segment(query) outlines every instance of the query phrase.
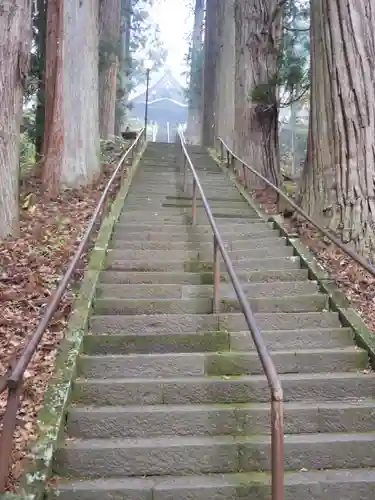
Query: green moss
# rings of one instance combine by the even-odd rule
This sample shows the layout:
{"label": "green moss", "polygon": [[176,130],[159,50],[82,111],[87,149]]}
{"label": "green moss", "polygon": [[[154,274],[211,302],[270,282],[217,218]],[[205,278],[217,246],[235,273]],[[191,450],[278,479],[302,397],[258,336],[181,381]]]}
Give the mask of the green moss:
{"label": "green moss", "polygon": [[[308,268],[310,277],[318,282],[321,292],[328,296],[330,309],[339,313],[340,320],[343,326],[352,328],[356,344],[367,352],[373,367],[375,367],[375,335],[370,332],[357,312],[352,307],[347,297],[343,294],[329,274],[311,253],[309,249],[298,239],[292,238],[283,226],[283,217],[279,215],[271,217],[275,225],[287,239],[288,243],[293,246],[296,254],[300,256],[302,263]],[[359,357],[359,367],[363,368],[363,358]]]}
{"label": "green moss", "polygon": [[55,371],[46,391],[42,408],[37,417],[37,429],[38,437],[31,450],[31,459],[22,477],[19,492],[15,495],[6,497],[14,499],[38,500],[43,498],[46,484],[52,471],[53,455],[65,423],[65,414],[72,395],[72,384],[76,374],[78,356],[81,351],[97,283],[114,225],[119,216],[139,161],[140,155],[135,161],[129,175],[123,184],[112,206],[110,213],[103,221],[94,247],[90,254],[88,267],[80,287],[80,292],[74,303],[64,339],[61,343],[56,360]]}

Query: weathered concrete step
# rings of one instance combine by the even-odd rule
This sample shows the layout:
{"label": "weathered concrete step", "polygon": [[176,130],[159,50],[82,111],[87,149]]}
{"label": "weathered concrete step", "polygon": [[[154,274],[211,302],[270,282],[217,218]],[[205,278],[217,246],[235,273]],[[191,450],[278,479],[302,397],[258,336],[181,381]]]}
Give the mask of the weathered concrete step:
{"label": "weathered concrete step", "polygon": [[83,345],[83,353],[91,355],[112,354],[145,354],[195,352],[209,352],[224,351],[228,350],[230,346],[228,332],[201,332],[146,334],[139,333],[135,334],[121,334],[115,335],[99,334],[91,334],[85,335]]}
{"label": "weathered concrete step", "polygon": [[[122,230],[116,227],[111,241],[114,243],[126,241],[160,241],[195,242],[196,244],[210,242],[213,240],[212,230],[208,228],[204,231],[198,232],[190,229],[185,231],[181,231],[174,233],[167,232],[162,232],[146,229],[145,232],[128,230],[125,228]],[[242,231],[238,233],[235,231],[220,231],[222,237],[224,241],[232,239],[238,241],[249,241],[249,239],[265,239],[279,237],[279,232],[271,228],[267,227],[265,229],[252,233]]]}
{"label": "weathered concrete step", "polygon": [[[103,271],[100,275],[100,282],[107,284],[187,284],[195,285],[206,284],[212,285],[213,281],[213,277],[212,272],[201,273],[173,272],[132,272],[110,271]],[[284,270],[247,271],[237,272],[237,276],[242,283],[261,283],[272,282],[295,281],[302,281],[308,279],[308,269],[286,269]],[[230,280],[228,273],[221,273],[221,281],[229,284]]]}
{"label": "weathered concrete step", "polygon": [[[201,248],[189,250],[185,249],[172,249],[168,250],[148,249],[124,249],[114,248],[107,251],[106,262],[108,266],[117,265],[116,262],[139,260],[159,261],[165,258],[166,260],[175,261],[199,260],[206,261],[212,256],[212,249],[208,248],[206,250]],[[251,259],[266,259],[270,257],[279,258],[293,256],[293,246],[271,245],[263,248],[250,248],[230,251],[230,257],[232,262],[241,261]]]}
{"label": "weathered concrete step", "polygon": [[[274,350],[288,349],[296,351],[299,349],[326,349],[352,347],[354,343],[353,336],[353,330],[350,328],[322,328],[318,329],[280,330],[262,331],[262,335],[267,346],[271,351]],[[256,348],[248,330],[241,332],[230,332],[230,349],[236,351],[248,351]]]}
{"label": "weathered concrete step", "polygon": [[[258,355],[255,351],[245,353],[232,351],[221,353],[178,353],[156,354],[108,355],[81,355],[78,360],[78,376],[85,378],[94,378],[98,379],[139,377],[146,378],[164,378],[182,376],[222,376],[226,375],[232,376],[252,374],[257,375],[264,373]],[[368,357],[367,352],[350,347],[336,349],[311,349],[272,351],[272,358],[279,374],[296,373],[308,373],[354,371],[368,368]]]}
{"label": "weathered concrete step", "polygon": [[[192,314],[188,315],[173,314],[169,315],[134,315],[128,316],[120,315],[104,316],[92,315],[90,319],[90,330],[95,333],[119,334],[124,332],[136,334],[140,332],[147,333],[205,332],[210,331],[246,331],[248,328],[243,313],[213,315],[211,314],[203,315]],[[260,330],[280,330],[336,328],[341,326],[337,312],[328,312],[290,313],[255,313],[255,319]]]}
{"label": "weathered concrete step", "polygon": [[[246,471],[270,470],[271,462],[270,441],[269,437],[257,436],[230,438],[229,436],[199,437],[182,437],[117,439],[67,440],[63,448],[56,449],[54,469],[57,473],[72,477],[97,478],[105,476],[120,477],[126,475],[132,476],[155,475],[181,475],[219,473]],[[285,468],[291,470],[310,469],[322,469],[375,467],[375,433],[319,433],[313,434],[287,435],[285,442]]]}
{"label": "weathered concrete step", "polygon": [[[72,407],[68,413],[67,424],[67,432],[71,437],[83,439],[98,438],[102,439],[125,438],[139,438],[169,436],[198,436],[270,434],[270,405],[266,403],[253,403],[251,404],[225,405],[162,405],[134,407]],[[286,403],[284,407],[284,430],[286,434],[344,432],[372,432],[375,425],[375,400],[352,402],[332,402]]]}
{"label": "weathered concrete step", "polygon": [[[237,351],[250,351],[256,349],[248,331],[238,332],[215,331],[213,332],[196,332],[188,333],[182,332],[172,333],[145,333],[129,334],[125,332],[113,335],[104,333],[100,334],[88,334],[84,336],[83,350],[84,354],[98,355],[103,354],[136,354],[202,352],[222,352],[231,349]],[[349,347],[353,346],[353,331],[349,328],[323,328],[319,329],[262,331],[262,335],[269,349],[327,349]]]}
{"label": "weathered concrete step", "polygon": [[[97,288],[97,296],[102,298],[111,297],[131,299],[142,298],[176,298],[183,299],[203,297],[213,298],[213,285],[157,285],[139,284],[135,287],[134,285],[117,285],[99,284]],[[270,298],[274,296],[279,297],[285,295],[289,296],[294,295],[318,293],[318,286],[316,282],[310,281],[294,281],[292,282],[284,282],[262,283],[251,284],[245,283],[242,287],[248,297],[266,297]],[[223,283],[220,287],[220,292],[221,298],[236,298],[232,284]]]}
{"label": "weathered concrete step", "polygon": [[[224,202],[224,206],[227,203],[240,201],[238,202],[245,203],[243,198],[237,190],[229,188],[229,190],[236,193],[234,197],[227,196],[229,195],[216,196],[214,195],[209,198],[207,198],[210,203],[212,202],[216,203],[216,202],[220,203]],[[170,202],[174,203],[180,201],[184,203],[192,203],[192,196],[187,195],[182,193],[178,196],[167,195],[165,198],[166,202]],[[206,188],[205,191],[206,194]],[[247,202],[245,202],[247,204],[248,206]]]}
{"label": "weathered concrete step", "polygon": [[[245,209],[248,211],[250,208],[247,202],[245,202],[240,196],[235,199],[227,199],[223,198],[213,199],[209,200],[209,204],[212,209],[216,208],[239,209]],[[179,199],[177,198],[173,199],[169,197],[163,202],[163,207],[176,207],[191,208],[192,204],[192,198]],[[203,206],[203,201],[199,199],[197,203],[198,208]]]}
{"label": "weathered concrete step", "polygon": [[[199,242],[199,238],[195,241],[167,240],[155,240],[151,241],[147,240],[138,240],[119,240],[112,242],[112,248],[124,250],[170,250],[177,251],[188,250],[190,251],[195,250],[201,252],[213,252],[213,242],[207,241]],[[249,239],[224,242],[225,248],[229,251],[234,251],[260,249],[268,249],[269,247],[283,249],[286,244],[286,238],[276,236],[274,237]]]}
{"label": "weathered concrete step", "polygon": [[[191,225],[183,224],[162,224],[158,225],[156,220],[154,223],[149,221],[141,223],[132,222],[126,223],[117,222],[114,234],[141,232],[151,232],[160,231],[160,232],[178,235],[197,235],[201,236],[204,233],[209,233],[212,237],[212,228],[207,224],[198,224],[193,227]],[[240,235],[247,235],[251,236],[253,234],[271,230],[273,229],[271,224],[258,219],[257,221],[247,224],[240,224],[231,221],[221,225],[220,221],[216,221],[221,233],[238,233]]]}
{"label": "weathered concrete step", "polygon": [[[269,500],[271,492],[271,477],[269,473],[253,473],[221,474],[178,476],[171,477],[125,478],[72,481],[62,480],[57,481],[58,494],[52,490],[48,496],[49,500],[186,500]],[[338,500],[372,500],[375,488],[375,469],[349,469],[310,471],[304,469],[299,472],[287,472],[285,476],[284,500],[324,500],[334,498]]]}
{"label": "weathered concrete step", "polygon": [[[121,299],[114,297],[107,297],[105,298],[96,298],[94,304],[95,314],[110,315],[114,314],[125,315],[160,314],[209,314],[213,308],[213,302],[211,298],[170,299]],[[298,312],[308,312],[321,311],[328,308],[328,297],[320,293],[312,293],[301,295],[286,295],[278,297],[247,297],[251,308],[253,312],[262,312],[266,313],[279,312],[289,313]],[[236,299],[228,299],[222,298],[220,301],[220,312],[233,312],[242,310],[239,303]]]}
{"label": "weathered concrete step", "polygon": [[[141,214],[133,211],[121,215],[118,221],[118,225],[123,226],[129,222],[132,224],[140,223],[141,224],[169,225],[180,225],[185,226],[190,225],[191,215],[189,214],[164,215],[158,212],[154,212],[155,216],[150,210],[147,216]],[[222,217],[222,213],[217,212],[213,212],[213,215],[219,228],[227,226],[231,224],[240,225],[244,227],[250,226],[254,223],[266,223],[256,215],[250,213],[242,216],[237,215],[233,215],[233,217]],[[197,225],[204,224],[208,224],[207,214],[203,211],[197,212],[196,221]]]}
{"label": "weathered concrete step", "polygon": [[[213,265],[211,261],[195,260],[185,260],[183,257],[178,260],[168,260],[164,252],[164,260],[155,261],[146,259],[142,260],[138,259],[130,260],[123,259],[110,262],[107,260],[105,265],[107,270],[118,271],[155,271],[160,272],[164,271],[183,272],[203,272],[212,271]],[[296,269],[300,269],[300,261],[299,257],[293,256],[288,257],[249,258],[245,258],[234,262],[234,266],[235,271],[256,271],[275,270]]]}
{"label": "weathered concrete step", "polygon": [[[151,209],[145,210],[145,201],[143,205],[131,206],[125,205],[120,216],[120,221],[126,221],[133,218],[136,219],[148,220],[146,219],[159,220],[162,216],[168,220],[186,220],[186,216],[190,217],[192,212],[192,208],[176,208],[160,207],[153,210]],[[250,219],[262,220],[256,213],[255,211],[249,208],[230,208],[222,205],[221,207],[211,207],[213,216],[219,219]],[[205,209],[202,207],[197,207],[197,217],[200,218],[207,217]]]}
{"label": "weathered concrete step", "polygon": [[[159,379],[152,380],[141,378],[75,380],[73,388],[73,399],[84,405],[119,406],[127,405],[182,404],[227,404],[257,402],[270,402],[270,391],[265,377],[260,375],[230,377],[190,377]],[[346,372],[338,373],[281,374],[280,378],[284,392],[285,401],[343,401],[365,399],[373,399],[375,395],[373,373]]]}

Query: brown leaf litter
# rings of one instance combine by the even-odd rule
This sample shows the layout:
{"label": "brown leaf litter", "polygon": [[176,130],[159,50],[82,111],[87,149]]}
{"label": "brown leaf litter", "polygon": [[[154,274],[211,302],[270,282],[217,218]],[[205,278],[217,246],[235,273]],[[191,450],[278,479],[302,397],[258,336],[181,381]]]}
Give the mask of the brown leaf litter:
{"label": "brown leaf litter", "polygon": [[[19,355],[28,336],[34,332],[49,300],[66,269],[82,237],[103,190],[113,170],[113,165],[106,164],[101,178],[90,188],[82,188],[62,191],[56,199],[48,199],[44,196],[42,185],[38,179],[31,177],[25,182],[21,196],[20,237],[0,242],[0,376],[5,374],[14,355]],[[54,368],[57,349],[67,323],[76,291],[86,263],[85,254],[73,279],[73,283],[64,295],[58,308],[25,374],[24,393],[21,407],[18,417],[24,421],[24,427],[17,426],[12,457],[12,466],[9,479],[9,490],[13,491],[21,475],[28,446],[36,437],[36,416],[42,405],[44,393]],[[0,395],[0,419],[5,409],[6,392]],[[114,198],[119,186],[120,179],[113,184],[110,198]]]}
{"label": "brown leaf litter", "polygon": [[[285,219],[285,226],[288,231],[299,234],[301,240],[312,252],[320,263],[329,273],[337,285],[353,306],[358,311],[369,330],[375,331],[375,278],[370,275],[366,271],[332,243],[321,235],[319,232],[308,223],[302,222],[293,216],[292,218]],[[265,212],[270,214],[274,213],[278,213],[275,193],[269,188],[252,193]]]}

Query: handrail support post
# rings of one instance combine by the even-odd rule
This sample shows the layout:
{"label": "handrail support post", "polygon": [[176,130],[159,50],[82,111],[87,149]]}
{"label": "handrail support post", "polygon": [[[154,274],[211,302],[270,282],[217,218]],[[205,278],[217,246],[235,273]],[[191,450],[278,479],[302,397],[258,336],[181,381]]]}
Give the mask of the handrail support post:
{"label": "handrail support post", "polygon": [[183,190],[185,194],[187,192],[188,176],[188,172],[187,161],[185,155],[183,155]]}
{"label": "handrail support post", "polygon": [[220,314],[220,251],[217,239],[214,234],[213,245],[213,314]]}
{"label": "handrail support post", "polygon": [[243,175],[245,188],[248,189],[249,187],[249,186],[248,169],[246,168],[244,164],[243,165]]}
{"label": "handrail support post", "polygon": [[0,494],[5,492],[12,455],[13,437],[17,423],[17,416],[23,385],[21,380],[15,387],[8,387],[8,391],[7,402],[3,419],[3,426],[0,437],[0,445],[1,449],[0,458]]}
{"label": "handrail support post", "polygon": [[196,225],[197,209],[197,184],[195,179],[194,177],[193,184],[193,191],[192,210],[192,225],[194,226]]}
{"label": "handrail support post", "polygon": [[284,500],[284,439],[283,416],[283,401],[274,399],[273,395],[270,396],[272,397],[271,404],[271,452],[272,488],[272,500]]}

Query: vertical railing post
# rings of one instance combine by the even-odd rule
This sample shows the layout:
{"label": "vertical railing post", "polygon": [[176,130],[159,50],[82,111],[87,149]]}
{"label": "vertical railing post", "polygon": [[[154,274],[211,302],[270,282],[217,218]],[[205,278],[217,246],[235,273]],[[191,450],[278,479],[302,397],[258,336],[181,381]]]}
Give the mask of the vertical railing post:
{"label": "vertical railing post", "polygon": [[243,172],[244,184],[247,190],[249,187],[248,170],[243,163],[242,167],[243,165]]}
{"label": "vertical railing post", "polygon": [[214,234],[213,245],[213,314],[220,314],[220,252],[219,247],[216,236]]}
{"label": "vertical railing post", "polygon": [[188,176],[188,172],[186,156],[185,156],[182,151],[183,157],[183,170],[184,168],[183,177],[183,187],[184,193],[187,193]]}
{"label": "vertical railing post", "polygon": [[226,152],[226,166],[229,170],[230,164],[230,154],[228,150]]}
{"label": "vertical railing post", "polygon": [[271,452],[272,494],[272,500],[284,500],[284,439],[283,416],[283,401],[275,400],[272,395],[271,408]]}
{"label": "vertical railing post", "polygon": [[194,226],[196,225],[197,199],[197,185],[195,177],[193,180],[193,190],[192,209],[192,225]]}
{"label": "vertical railing post", "polygon": [[3,425],[0,437],[0,444],[1,448],[0,459],[0,494],[5,492],[12,455],[13,438],[17,423],[17,414],[19,407],[19,403],[22,390],[22,383],[19,383],[17,387],[13,388],[8,388],[8,394],[6,407],[3,419]]}
{"label": "vertical railing post", "polygon": [[220,161],[223,162],[224,160],[224,147],[222,142],[220,141],[219,140],[220,150]]}

